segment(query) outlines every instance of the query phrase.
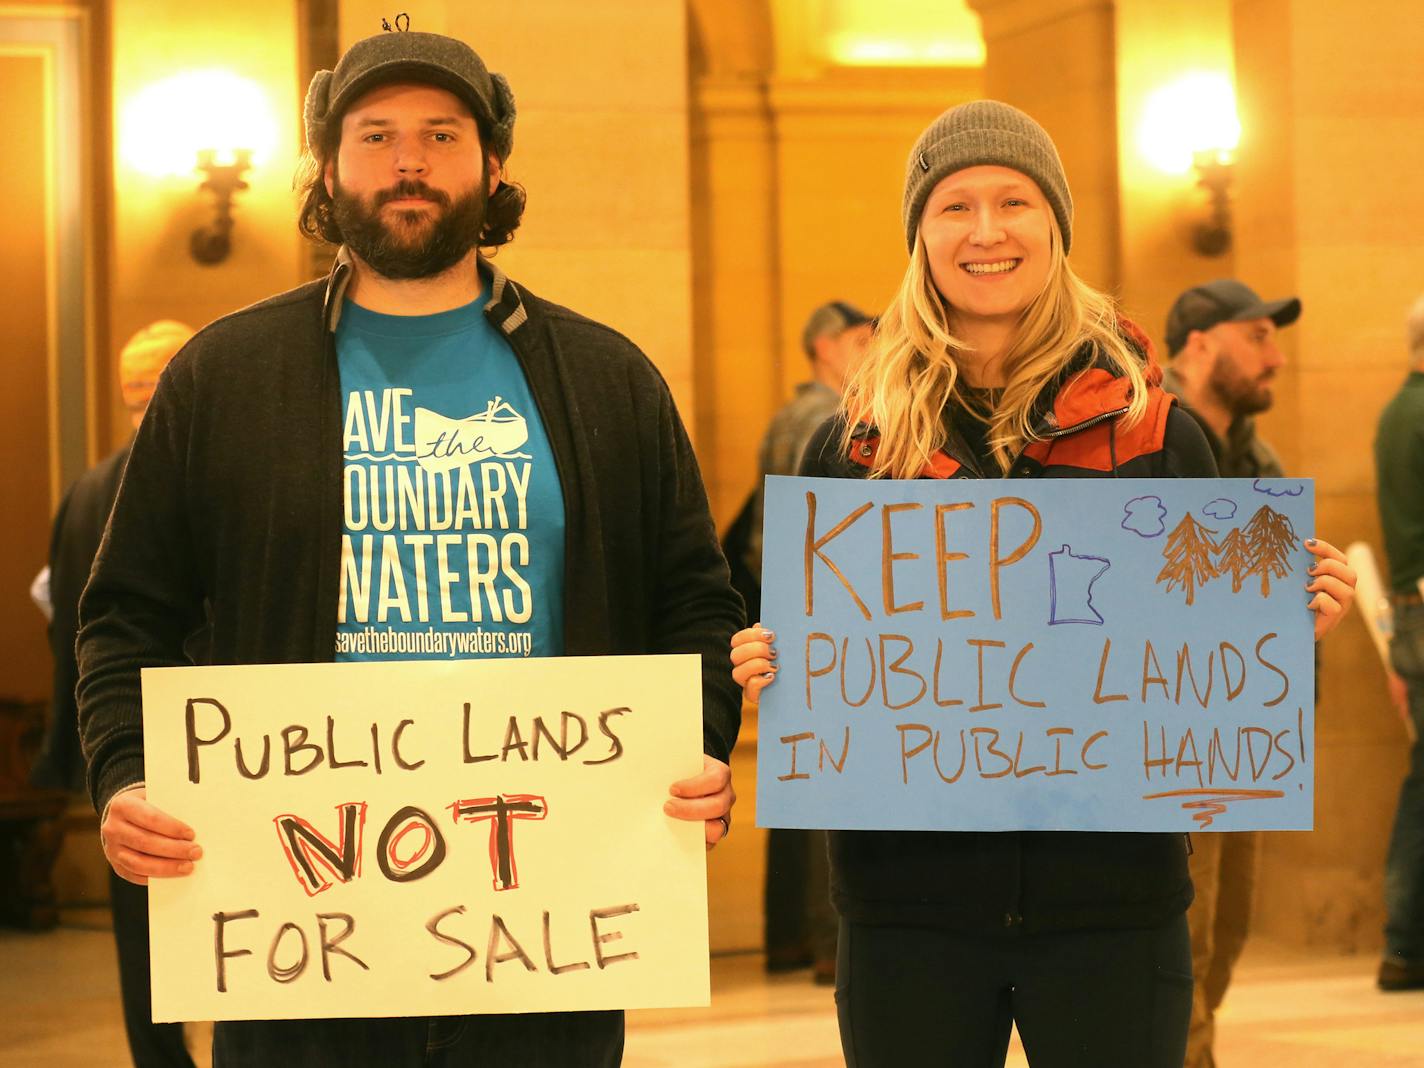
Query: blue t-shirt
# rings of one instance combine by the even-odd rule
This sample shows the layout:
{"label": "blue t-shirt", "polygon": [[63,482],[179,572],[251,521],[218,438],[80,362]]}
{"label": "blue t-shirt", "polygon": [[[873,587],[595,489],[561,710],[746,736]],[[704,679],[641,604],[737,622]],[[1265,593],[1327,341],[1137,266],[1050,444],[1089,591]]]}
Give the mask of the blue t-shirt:
{"label": "blue t-shirt", "polygon": [[563,652],[564,509],[560,482],[547,436],[520,364],[507,342],[482,314],[487,292],[470,305],[429,316],[390,316],[346,302],[335,334],[343,403],[344,507],[336,657],[337,661],[559,655]]}

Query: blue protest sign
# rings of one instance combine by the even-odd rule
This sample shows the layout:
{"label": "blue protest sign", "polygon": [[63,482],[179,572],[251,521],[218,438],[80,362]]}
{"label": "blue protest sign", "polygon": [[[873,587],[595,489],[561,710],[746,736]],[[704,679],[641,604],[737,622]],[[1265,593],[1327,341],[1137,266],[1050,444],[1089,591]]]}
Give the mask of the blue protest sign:
{"label": "blue protest sign", "polygon": [[845,829],[1082,830],[1310,829],[1313,825],[1314,713],[1313,626],[1305,587],[1313,558],[1300,543],[1313,532],[1313,484],[1305,479],[868,481],[771,477],[766,482],[762,622],[777,634],[779,676],[760,699],[757,817],[760,826]]}

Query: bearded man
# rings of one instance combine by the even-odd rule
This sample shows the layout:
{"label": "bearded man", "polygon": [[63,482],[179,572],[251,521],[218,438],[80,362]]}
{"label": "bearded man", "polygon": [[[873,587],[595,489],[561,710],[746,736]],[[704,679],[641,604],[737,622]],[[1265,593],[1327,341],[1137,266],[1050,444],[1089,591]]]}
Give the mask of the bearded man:
{"label": "bearded man", "polygon": [[[133,882],[187,875],[202,858],[191,828],[145,801],[140,669],[187,664],[183,639],[208,620],[210,662],[232,664],[377,659],[402,631],[482,629],[495,656],[699,653],[703,666],[704,771],[653,802],[673,817],[703,822],[709,848],[727,834],[733,797],[727,760],[739,727],[739,695],[727,669],[727,641],[742,623],[691,448],[665,382],[645,356],[617,332],[528,293],[479,254],[510,241],[524,211],[524,190],[504,180],[516,113],[509,85],[462,42],[435,34],[396,32],[363,39],[311,83],[304,110],[308,156],[302,230],[342,245],[331,275],[211,323],[169,364],[134,444],[106,537],[81,606],[79,710],[84,748],[106,855],[117,874]],[[609,1066],[622,1060],[621,1011],[398,1019],[219,1022],[214,1033],[214,1064]],[[373,596],[371,575],[400,577],[401,610]]]}
{"label": "bearded man", "polygon": [[1237,279],[1218,279],[1184,291],[1175,301],[1168,316],[1166,339],[1171,361],[1162,384],[1201,425],[1212,448],[1222,477],[1281,477],[1284,473],[1275,452],[1256,436],[1253,416],[1269,410],[1273,401],[1272,385],[1285,360],[1277,344],[1277,330],[1294,323],[1301,313],[1301,301],[1294,297],[1267,302]]}
{"label": "bearded man", "polygon": [[[1171,360],[1162,384],[1200,424],[1213,451],[1221,477],[1268,478],[1285,474],[1276,453],[1255,434],[1254,416],[1269,409],[1273,401],[1272,384],[1285,360],[1277,344],[1277,329],[1293,324],[1302,312],[1300,299],[1292,297],[1266,302],[1239,280],[1218,279],[1182,292],[1169,311],[1166,335]],[[1188,912],[1195,983],[1185,1068],[1213,1068],[1214,1019],[1248,934],[1259,851],[1259,832],[1194,832],[1189,865],[1196,895]]]}

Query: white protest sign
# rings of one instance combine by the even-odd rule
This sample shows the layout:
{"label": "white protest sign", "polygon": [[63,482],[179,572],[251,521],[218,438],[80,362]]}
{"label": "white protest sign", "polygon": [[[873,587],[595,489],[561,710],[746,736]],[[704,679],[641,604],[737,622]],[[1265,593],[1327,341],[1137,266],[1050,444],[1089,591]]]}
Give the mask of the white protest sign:
{"label": "white protest sign", "polygon": [[219,667],[144,670],[143,683],[147,790],[151,803],[192,825],[205,853],[190,876],[152,881],[150,895],[153,1008],[156,1021],[427,1015],[705,1005],[710,998],[703,824],[673,820],[661,810],[670,784],[702,770],[699,658],[670,656]]}

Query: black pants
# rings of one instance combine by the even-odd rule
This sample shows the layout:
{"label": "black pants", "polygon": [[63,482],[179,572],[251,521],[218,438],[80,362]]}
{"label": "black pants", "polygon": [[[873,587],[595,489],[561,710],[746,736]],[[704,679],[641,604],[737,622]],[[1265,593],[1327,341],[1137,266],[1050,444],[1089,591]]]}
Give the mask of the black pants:
{"label": "black pants", "polygon": [[213,1068],[271,1068],[288,1065],[304,1068],[348,1068],[366,1065],[388,1068],[616,1068],[622,1061],[624,1026],[622,1011],[606,1011],[379,1019],[218,1022],[214,1027]]}
{"label": "black pants", "polygon": [[848,1068],[1003,1068],[1013,1023],[1017,1025],[1031,1068],[1182,1068],[1192,999],[1191,955],[1185,914],[1162,928],[1043,934],[964,935],[928,929],[841,923],[836,993],[842,1044]]}
{"label": "black pants", "polygon": [[122,1003],[126,1032],[132,1058],[136,1068],[193,1068],[194,1063],[185,1048],[181,1023],[157,1024],[152,1023],[148,903],[147,889],[128,882],[109,871],[110,896],[118,957]]}

